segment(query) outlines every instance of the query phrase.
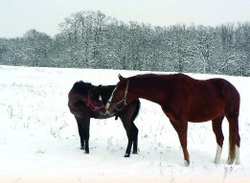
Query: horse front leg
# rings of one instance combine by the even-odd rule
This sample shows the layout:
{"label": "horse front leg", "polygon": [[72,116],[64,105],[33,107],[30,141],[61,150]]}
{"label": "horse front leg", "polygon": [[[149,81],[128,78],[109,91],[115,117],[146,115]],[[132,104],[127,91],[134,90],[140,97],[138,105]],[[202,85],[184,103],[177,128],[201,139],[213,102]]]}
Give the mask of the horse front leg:
{"label": "horse front leg", "polygon": [[189,151],[188,153],[187,144],[187,122],[184,123],[186,124],[181,125],[180,133],[178,133],[178,134],[182,148],[184,156],[184,166],[189,166],[190,162]]}
{"label": "horse front leg", "polygon": [[182,149],[184,157],[184,166],[189,166],[190,162],[189,155],[189,153],[187,149],[187,134],[188,122],[185,120],[180,121],[172,120],[170,118],[170,121],[172,125],[176,131],[178,135],[179,139]]}

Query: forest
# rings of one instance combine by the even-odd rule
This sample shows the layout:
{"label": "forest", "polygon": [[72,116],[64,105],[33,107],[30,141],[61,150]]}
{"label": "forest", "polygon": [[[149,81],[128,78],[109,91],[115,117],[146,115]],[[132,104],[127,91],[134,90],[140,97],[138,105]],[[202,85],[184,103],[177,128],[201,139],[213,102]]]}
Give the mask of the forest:
{"label": "forest", "polygon": [[10,38],[0,37],[0,65],[6,65],[43,67],[80,68],[108,69],[153,71],[176,72],[201,73],[230,75],[245,76],[250,76],[250,22],[242,22],[226,23],[215,27],[200,25],[193,25],[179,24],[163,27],[132,21],[127,23],[118,20],[114,17],[109,17],[99,11],[83,11],[72,14],[70,17],[65,18],[59,25],[59,33],[52,37],[44,33],[34,29],[28,30],[22,37]]}

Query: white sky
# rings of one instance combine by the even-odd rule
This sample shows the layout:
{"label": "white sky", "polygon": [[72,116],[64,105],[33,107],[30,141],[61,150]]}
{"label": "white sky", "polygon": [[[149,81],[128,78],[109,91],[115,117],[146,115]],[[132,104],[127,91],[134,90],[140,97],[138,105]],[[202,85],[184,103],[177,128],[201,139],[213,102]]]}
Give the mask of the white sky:
{"label": "white sky", "polygon": [[0,0],[0,37],[7,37],[7,38],[23,36],[25,32],[31,29],[36,29],[37,31],[44,32],[49,35],[52,36],[59,32],[59,23],[63,22],[65,17],[69,17],[74,12],[91,10],[96,11],[98,10],[108,16],[114,17],[125,22],[134,21],[148,23],[152,25],[166,26],[173,25],[177,23],[183,23],[190,24],[190,23],[215,26],[223,23],[234,22],[241,22],[250,21],[250,0]]}

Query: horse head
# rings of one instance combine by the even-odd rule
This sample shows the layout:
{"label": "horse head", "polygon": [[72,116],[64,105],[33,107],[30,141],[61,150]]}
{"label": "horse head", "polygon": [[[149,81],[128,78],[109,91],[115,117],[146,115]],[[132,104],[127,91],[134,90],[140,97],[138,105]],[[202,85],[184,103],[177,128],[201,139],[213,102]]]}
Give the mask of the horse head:
{"label": "horse head", "polygon": [[117,84],[111,95],[110,99],[108,101],[105,107],[108,114],[113,114],[120,111],[129,103],[128,99],[128,95],[129,81],[128,79],[123,77],[119,74],[118,76],[120,81]]}
{"label": "horse head", "polygon": [[91,110],[95,112],[98,111],[102,114],[105,114],[106,113],[105,106],[103,102],[102,97],[100,92],[100,88],[103,86],[100,85],[88,91],[88,96],[87,105]]}

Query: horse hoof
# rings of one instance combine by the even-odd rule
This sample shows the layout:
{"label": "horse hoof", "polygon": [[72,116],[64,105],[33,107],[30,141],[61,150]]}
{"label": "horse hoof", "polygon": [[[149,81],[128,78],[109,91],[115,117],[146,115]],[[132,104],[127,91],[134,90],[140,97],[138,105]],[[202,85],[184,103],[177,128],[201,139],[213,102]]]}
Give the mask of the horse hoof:
{"label": "horse hoof", "polygon": [[220,160],[214,160],[215,165],[216,164],[220,164]]}
{"label": "horse hoof", "polygon": [[236,161],[235,164],[236,165],[240,165],[240,161]]}
{"label": "horse hoof", "polygon": [[189,166],[189,162],[186,160],[184,160],[184,166],[187,167]]}
{"label": "horse hoof", "polygon": [[127,158],[128,157],[129,157],[131,156],[127,153],[123,156]]}
{"label": "horse hoof", "polygon": [[234,163],[234,159],[228,159],[227,162],[228,165],[232,165]]}
{"label": "horse hoof", "polygon": [[80,150],[84,150],[84,147],[80,147]]}
{"label": "horse hoof", "polygon": [[136,151],[134,152],[131,153],[133,154],[138,154],[138,152]]}
{"label": "horse hoof", "polygon": [[89,152],[87,151],[83,152],[86,154],[89,154]]}

